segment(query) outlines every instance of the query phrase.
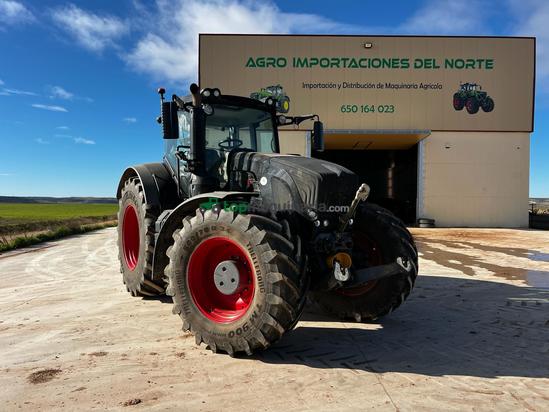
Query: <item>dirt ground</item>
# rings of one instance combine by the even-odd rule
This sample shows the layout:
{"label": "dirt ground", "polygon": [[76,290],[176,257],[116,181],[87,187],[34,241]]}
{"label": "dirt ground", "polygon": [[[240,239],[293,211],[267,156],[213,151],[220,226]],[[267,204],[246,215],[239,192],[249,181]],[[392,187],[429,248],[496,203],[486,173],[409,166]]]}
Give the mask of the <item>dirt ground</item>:
{"label": "dirt ground", "polygon": [[195,347],[194,338],[182,332],[179,318],[171,313],[171,302],[131,297],[124,289],[118,269],[115,227],[0,256],[0,410],[151,410],[250,411],[429,410],[549,411],[549,232],[517,230],[414,229],[421,255],[420,275],[410,299],[393,314],[379,322],[367,324],[341,323],[309,310],[296,328],[268,351],[252,358],[231,358],[226,355],[213,355],[203,347]]}

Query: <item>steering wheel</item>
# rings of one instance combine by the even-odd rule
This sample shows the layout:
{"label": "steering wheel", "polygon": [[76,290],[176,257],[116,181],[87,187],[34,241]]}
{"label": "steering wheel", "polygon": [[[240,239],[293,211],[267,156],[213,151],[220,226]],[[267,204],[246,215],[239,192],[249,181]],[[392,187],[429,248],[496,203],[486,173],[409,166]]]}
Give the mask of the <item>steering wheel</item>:
{"label": "steering wheel", "polygon": [[239,147],[243,145],[243,141],[239,139],[232,139],[228,138],[218,143],[218,145],[221,149],[225,151],[229,151]]}

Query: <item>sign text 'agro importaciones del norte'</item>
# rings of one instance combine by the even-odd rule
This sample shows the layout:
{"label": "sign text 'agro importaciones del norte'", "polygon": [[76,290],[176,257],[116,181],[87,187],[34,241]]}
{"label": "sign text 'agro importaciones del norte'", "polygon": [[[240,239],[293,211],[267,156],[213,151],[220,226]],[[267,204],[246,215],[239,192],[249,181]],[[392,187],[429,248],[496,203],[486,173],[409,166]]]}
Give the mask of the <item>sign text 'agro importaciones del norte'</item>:
{"label": "sign text 'agro importaciones del norte'", "polygon": [[473,37],[315,36],[267,35],[216,35],[202,34],[200,38],[200,80],[203,87],[219,87],[223,93],[265,98],[271,96],[288,102],[282,110],[288,109],[289,114],[318,113],[325,124],[327,130],[368,130],[377,129],[420,130],[532,131],[534,90],[535,38]]}

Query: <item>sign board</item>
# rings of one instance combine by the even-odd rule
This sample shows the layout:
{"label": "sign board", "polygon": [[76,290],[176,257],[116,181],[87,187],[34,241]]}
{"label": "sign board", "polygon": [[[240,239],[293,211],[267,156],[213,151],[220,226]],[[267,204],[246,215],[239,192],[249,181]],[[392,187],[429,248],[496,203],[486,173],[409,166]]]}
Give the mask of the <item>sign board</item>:
{"label": "sign board", "polygon": [[535,78],[535,38],[480,37],[355,36],[293,35],[230,35],[200,34],[199,77],[202,87],[219,87],[223,93],[250,96],[261,99],[271,96],[278,98],[281,113],[287,110],[290,115],[318,113],[327,130],[422,130],[445,131],[532,131]]}

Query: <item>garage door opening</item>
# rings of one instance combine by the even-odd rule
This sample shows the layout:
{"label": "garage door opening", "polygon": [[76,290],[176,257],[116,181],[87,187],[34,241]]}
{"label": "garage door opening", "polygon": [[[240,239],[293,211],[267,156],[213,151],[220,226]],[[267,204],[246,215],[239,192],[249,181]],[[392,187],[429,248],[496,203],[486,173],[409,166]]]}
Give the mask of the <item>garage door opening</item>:
{"label": "garage door opening", "polygon": [[429,135],[429,131],[374,131],[366,134],[346,133],[330,131],[326,133],[326,151],[319,153],[313,153],[315,157],[330,161],[345,166],[359,175],[360,181],[369,184],[371,188],[370,200],[390,210],[406,223],[411,224],[416,221],[416,209],[418,189],[418,142]]}
{"label": "garage door opening", "polygon": [[406,223],[414,223],[416,218],[417,182],[417,145],[407,150],[378,150],[372,151],[364,150],[360,151],[352,150],[331,150],[315,154],[315,156],[344,166],[358,174],[361,182],[367,183],[371,188],[370,201],[390,210]]}

